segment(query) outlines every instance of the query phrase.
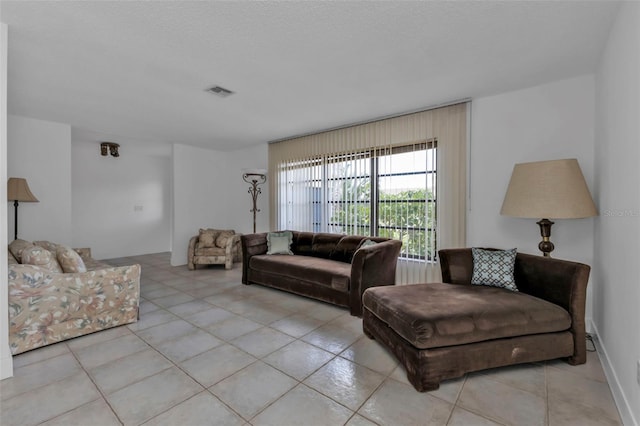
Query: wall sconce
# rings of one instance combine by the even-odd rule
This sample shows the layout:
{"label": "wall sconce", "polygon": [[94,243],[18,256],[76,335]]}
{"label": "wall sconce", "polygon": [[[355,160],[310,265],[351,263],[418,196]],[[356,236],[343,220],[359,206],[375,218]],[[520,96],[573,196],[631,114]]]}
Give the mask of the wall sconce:
{"label": "wall sconce", "polygon": [[119,153],[118,150],[120,145],[116,143],[110,142],[103,142],[100,144],[101,154],[102,156],[106,156],[109,154],[114,157],[119,157]]}
{"label": "wall sconce", "polygon": [[243,172],[243,180],[251,185],[248,191],[252,198],[252,209],[250,210],[253,214],[253,233],[256,233],[256,213],[260,211],[257,207],[257,198],[259,193],[260,195],[261,189],[257,186],[266,183],[266,170],[262,169],[244,169]]}

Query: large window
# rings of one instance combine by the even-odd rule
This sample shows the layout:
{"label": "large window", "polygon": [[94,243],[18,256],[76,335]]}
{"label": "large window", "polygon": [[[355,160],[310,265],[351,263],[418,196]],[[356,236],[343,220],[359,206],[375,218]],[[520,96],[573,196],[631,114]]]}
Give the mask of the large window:
{"label": "large window", "polygon": [[351,154],[326,156],[294,164],[281,171],[280,182],[286,183],[289,214],[285,215],[288,223],[281,223],[281,228],[360,235],[391,237],[403,241],[402,258],[434,261],[437,248],[435,235],[436,223],[436,159],[436,141],[382,149],[373,149]]}
{"label": "large window", "polygon": [[465,103],[452,105],[273,142],[269,144],[269,188],[270,230],[282,229],[393,237],[401,240],[403,244],[396,271],[396,284],[441,281],[437,249],[466,246],[466,148],[468,109]]}

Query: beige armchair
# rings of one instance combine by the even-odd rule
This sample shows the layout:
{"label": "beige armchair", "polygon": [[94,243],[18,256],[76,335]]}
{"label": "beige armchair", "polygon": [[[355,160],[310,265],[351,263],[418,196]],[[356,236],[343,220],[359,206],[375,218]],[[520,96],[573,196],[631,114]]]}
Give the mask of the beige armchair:
{"label": "beige armchair", "polygon": [[188,250],[188,268],[192,270],[196,269],[196,265],[224,264],[226,269],[232,269],[234,261],[240,261],[241,257],[240,248],[240,234],[236,234],[234,230],[200,229],[200,233],[190,239]]}

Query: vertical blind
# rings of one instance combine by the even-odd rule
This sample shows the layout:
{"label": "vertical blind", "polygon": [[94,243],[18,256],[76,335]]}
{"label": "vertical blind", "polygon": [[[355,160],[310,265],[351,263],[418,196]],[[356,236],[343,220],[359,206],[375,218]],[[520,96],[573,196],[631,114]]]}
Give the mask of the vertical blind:
{"label": "vertical blind", "polygon": [[437,249],[465,246],[466,214],[466,145],[467,103],[449,106],[277,142],[269,144],[270,207],[271,229],[289,229],[303,231],[385,236],[401,239],[404,245],[398,261],[397,284],[403,284],[441,280]]}

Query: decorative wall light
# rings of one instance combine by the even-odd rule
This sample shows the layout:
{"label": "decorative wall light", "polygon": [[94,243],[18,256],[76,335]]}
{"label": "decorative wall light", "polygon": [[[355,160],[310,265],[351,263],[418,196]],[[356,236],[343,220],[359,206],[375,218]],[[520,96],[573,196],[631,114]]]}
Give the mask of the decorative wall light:
{"label": "decorative wall light", "polygon": [[538,224],[540,228],[542,239],[538,246],[545,257],[550,257],[550,253],[554,250],[554,245],[550,240],[551,226],[555,223],[548,219],[571,219],[592,217],[598,214],[577,160],[573,159],[555,160],[515,164],[501,210],[501,215],[523,218],[539,218]]}
{"label": "decorative wall light", "polygon": [[102,156],[106,156],[110,154],[111,156],[115,157],[119,157],[119,153],[118,150],[120,145],[116,143],[110,142],[103,142],[100,144],[101,154]]}
{"label": "decorative wall light", "polygon": [[256,233],[256,213],[260,211],[257,207],[257,198],[261,191],[261,189],[257,186],[266,183],[266,175],[267,171],[263,169],[243,169],[243,180],[251,185],[248,191],[252,198],[252,209],[250,210],[253,214],[253,233]]}
{"label": "decorative wall light", "polygon": [[22,178],[17,178],[11,177],[8,181],[7,195],[8,201],[14,201],[14,207],[15,211],[14,220],[14,239],[17,239],[18,235],[18,206],[19,202],[39,202],[39,201],[30,190],[26,179]]}

